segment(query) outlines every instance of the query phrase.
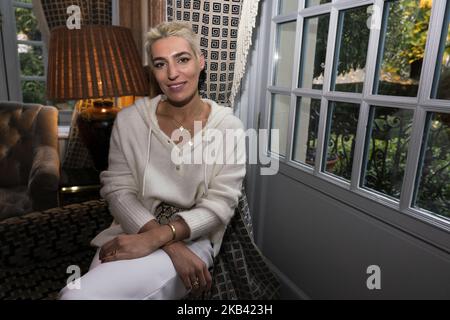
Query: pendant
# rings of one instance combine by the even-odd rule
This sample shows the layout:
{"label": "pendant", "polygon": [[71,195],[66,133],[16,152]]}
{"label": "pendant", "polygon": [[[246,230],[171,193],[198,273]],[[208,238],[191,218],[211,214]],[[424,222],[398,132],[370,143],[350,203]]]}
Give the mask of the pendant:
{"label": "pendant", "polygon": [[184,132],[183,131],[185,128],[182,126],[179,127],[180,132]]}

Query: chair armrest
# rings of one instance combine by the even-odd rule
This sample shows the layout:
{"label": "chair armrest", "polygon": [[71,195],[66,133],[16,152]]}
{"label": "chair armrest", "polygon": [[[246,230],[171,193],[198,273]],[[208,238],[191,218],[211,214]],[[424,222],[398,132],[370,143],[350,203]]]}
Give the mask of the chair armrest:
{"label": "chair armrest", "polygon": [[101,231],[107,228],[113,222],[105,200],[95,200],[77,204],[69,205],[64,207],[51,209],[44,211],[36,211],[20,217],[15,217],[0,221],[0,267],[17,267],[58,257],[66,256],[84,250],[90,246],[90,241]]}
{"label": "chair armrest", "polygon": [[30,173],[29,180],[29,193],[33,203],[33,209],[38,210],[43,210],[57,206],[58,190],[60,177],[59,166],[59,156],[56,148],[42,145],[36,148]]}

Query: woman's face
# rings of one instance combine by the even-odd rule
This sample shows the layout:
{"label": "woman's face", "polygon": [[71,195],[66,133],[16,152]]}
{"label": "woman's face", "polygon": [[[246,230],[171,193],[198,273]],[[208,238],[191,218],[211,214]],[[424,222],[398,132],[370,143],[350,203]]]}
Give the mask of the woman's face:
{"label": "woman's face", "polygon": [[176,106],[183,106],[190,102],[197,93],[199,77],[201,71],[204,67],[205,62],[203,56],[196,57],[188,41],[183,38],[174,36],[158,40],[152,44],[151,49],[152,57],[153,73],[163,93],[167,96],[168,100]]}

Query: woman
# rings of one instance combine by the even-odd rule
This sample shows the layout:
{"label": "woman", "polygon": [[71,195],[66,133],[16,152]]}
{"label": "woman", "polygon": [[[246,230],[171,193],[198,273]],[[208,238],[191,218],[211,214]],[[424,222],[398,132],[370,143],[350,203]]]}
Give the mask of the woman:
{"label": "woman", "polygon": [[[195,35],[190,27],[181,23],[173,22],[162,24],[150,30],[147,36],[152,72],[163,94],[155,98],[138,100],[134,105],[121,111],[118,115],[112,132],[108,170],[101,173],[102,188],[100,193],[107,201],[114,220],[113,225],[98,235],[92,242],[98,249],[89,272],[81,278],[79,290],[66,287],[61,292],[60,299],[180,299],[191,291],[198,295],[211,287],[211,275],[208,270],[212,266],[214,256],[218,254],[225,229],[233,214],[239,198],[242,181],[245,175],[245,150],[243,128],[241,121],[233,115],[231,110],[199,96],[198,88],[199,76],[206,64]],[[162,213],[173,207],[183,208],[171,218],[168,224],[160,224]],[[201,154],[201,161],[180,161],[180,154],[191,156]],[[207,139],[210,131],[214,131],[215,140],[215,151],[206,152],[212,141]],[[225,132],[233,131],[238,139],[225,139]],[[217,131],[224,137],[223,143],[218,143]]]}

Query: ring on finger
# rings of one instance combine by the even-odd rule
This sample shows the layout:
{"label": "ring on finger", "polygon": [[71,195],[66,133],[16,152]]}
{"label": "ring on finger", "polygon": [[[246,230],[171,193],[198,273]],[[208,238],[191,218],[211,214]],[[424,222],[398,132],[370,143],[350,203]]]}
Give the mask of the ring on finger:
{"label": "ring on finger", "polygon": [[192,285],[194,289],[198,289],[199,287],[199,279],[197,278],[193,281]]}

